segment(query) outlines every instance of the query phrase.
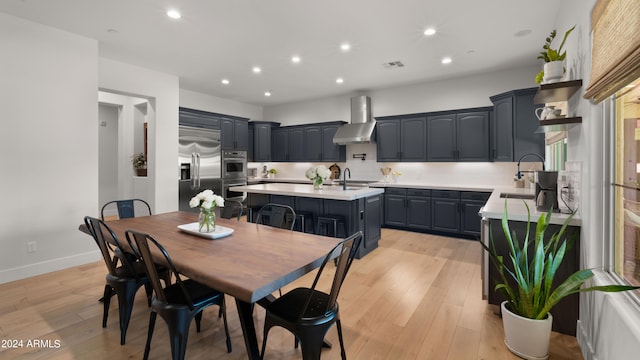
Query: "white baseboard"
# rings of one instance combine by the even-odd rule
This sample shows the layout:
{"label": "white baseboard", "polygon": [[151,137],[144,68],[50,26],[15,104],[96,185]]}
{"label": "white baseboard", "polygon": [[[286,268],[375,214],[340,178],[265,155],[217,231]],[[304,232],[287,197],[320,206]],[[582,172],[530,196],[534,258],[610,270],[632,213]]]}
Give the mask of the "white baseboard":
{"label": "white baseboard", "polygon": [[50,272],[64,269],[97,261],[101,259],[101,254],[98,250],[62,258],[54,259],[38,263],[31,264],[10,269],[0,270],[0,284],[23,279],[30,277],[39,275]]}
{"label": "white baseboard", "polygon": [[584,323],[580,320],[578,320],[577,325],[577,340],[581,350],[584,360],[597,360],[597,357],[593,349],[593,347],[590,341],[585,328],[584,327]]}

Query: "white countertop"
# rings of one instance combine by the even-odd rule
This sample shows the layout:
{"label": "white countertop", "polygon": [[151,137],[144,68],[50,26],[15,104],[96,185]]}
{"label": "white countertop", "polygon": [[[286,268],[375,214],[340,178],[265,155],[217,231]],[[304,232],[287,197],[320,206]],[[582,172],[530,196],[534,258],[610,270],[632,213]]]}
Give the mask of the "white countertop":
{"label": "white countertop", "polygon": [[[502,198],[500,196],[501,193],[517,194],[534,194],[534,190],[510,187],[496,187],[489,198],[484,207],[482,207],[479,213],[483,217],[491,219],[501,219],[503,215],[506,201],[507,211],[509,220],[520,221],[528,221],[527,212],[527,206],[529,207],[530,215],[530,219],[532,223],[536,223],[541,215],[547,213],[538,211],[537,212],[534,200],[530,200]],[[552,213],[550,221],[551,224],[563,224],[569,218],[570,214],[560,213]],[[571,220],[570,225],[577,226],[581,226],[581,219],[576,215]]]}
{"label": "white countertop", "polygon": [[265,184],[259,184],[243,186],[236,186],[229,189],[233,191],[253,193],[263,194],[280,195],[304,197],[328,199],[349,201],[384,193],[384,189],[378,188],[360,187],[344,191],[341,186],[332,186],[324,185],[322,190],[314,190],[313,185],[286,183],[267,183]]}
{"label": "white countertop", "polygon": [[[274,194],[344,200],[352,200],[377,194],[382,193],[384,188],[406,188],[468,191],[493,192],[485,205],[480,211],[480,216],[491,219],[502,219],[506,199],[509,220],[520,221],[527,221],[527,204],[529,208],[531,222],[536,223],[542,212],[537,211],[534,200],[512,199],[499,198],[501,193],[518,194],[534,194],[534,189],[507,187],[498,187],[494,185],[480,184],[476,185],[460,184],[453,184],[405,182],[377,182],[369,184],[369,188],[364,188],[356,190],[343,191],[340,185],[329,186],[325,185],[323,191],[314,191],[312,185],[292,184],[292,182],[311,182],[306,179],[283,178],[267,179],[260,178],[253,181],[270,181],[270,184],[250,185],[246,187],[235,187],[231,190],[268,194]],[[554,224],[563,224],[570,214],[558,213],[553,213],[550,222]],[[569,224],[575,226],[581,226],[581,219],[576,214]]]}

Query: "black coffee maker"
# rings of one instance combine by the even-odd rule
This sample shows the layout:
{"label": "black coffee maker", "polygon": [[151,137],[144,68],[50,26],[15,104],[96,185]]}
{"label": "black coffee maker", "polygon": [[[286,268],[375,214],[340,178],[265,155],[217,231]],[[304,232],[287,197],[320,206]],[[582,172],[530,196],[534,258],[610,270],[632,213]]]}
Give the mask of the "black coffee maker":
{"label": "black coffee maker", "polygon": [[557,191],[558,171],[535,171],[536,194],[535,192],[536,210],[545,212],[551,209],[555,212],[559,212],[559,209],[557,195]]}

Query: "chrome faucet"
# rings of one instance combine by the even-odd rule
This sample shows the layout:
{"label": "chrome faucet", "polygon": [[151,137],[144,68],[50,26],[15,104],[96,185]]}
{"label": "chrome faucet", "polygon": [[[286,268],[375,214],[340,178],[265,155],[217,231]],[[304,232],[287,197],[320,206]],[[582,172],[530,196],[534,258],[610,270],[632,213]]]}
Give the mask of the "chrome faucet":
{"label": "chrome faucet", "polygon": [[517,171],[516,175],[518,180],[522,179],[522,172],[520,169],[520,167],[522,159],[528,156],[534,156],[538,157],[541,161],[542,165],[542,171],[545,171],[545,161],[543,157],[541,155],[533,153],[529,153],[522,155],[517,164]]}
{"label": "chrome faucet", "polygon": [[344,169],[343,176],[343,190],[347,191],[347,184],[346,177],[348,171],[349,173],[349,178],[351,177],[350,170],[348,167]]}

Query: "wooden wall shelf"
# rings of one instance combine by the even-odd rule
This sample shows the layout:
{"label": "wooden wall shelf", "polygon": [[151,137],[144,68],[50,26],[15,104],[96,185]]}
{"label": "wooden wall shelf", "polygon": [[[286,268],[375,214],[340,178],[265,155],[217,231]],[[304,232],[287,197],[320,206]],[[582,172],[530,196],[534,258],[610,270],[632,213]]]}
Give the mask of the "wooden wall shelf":
{"label": "wooden wall shelf", "polygon": [[541,85],[534,98],[534,103],[539,104],[550,102],[567,101],[582,87],[582,79]]}

